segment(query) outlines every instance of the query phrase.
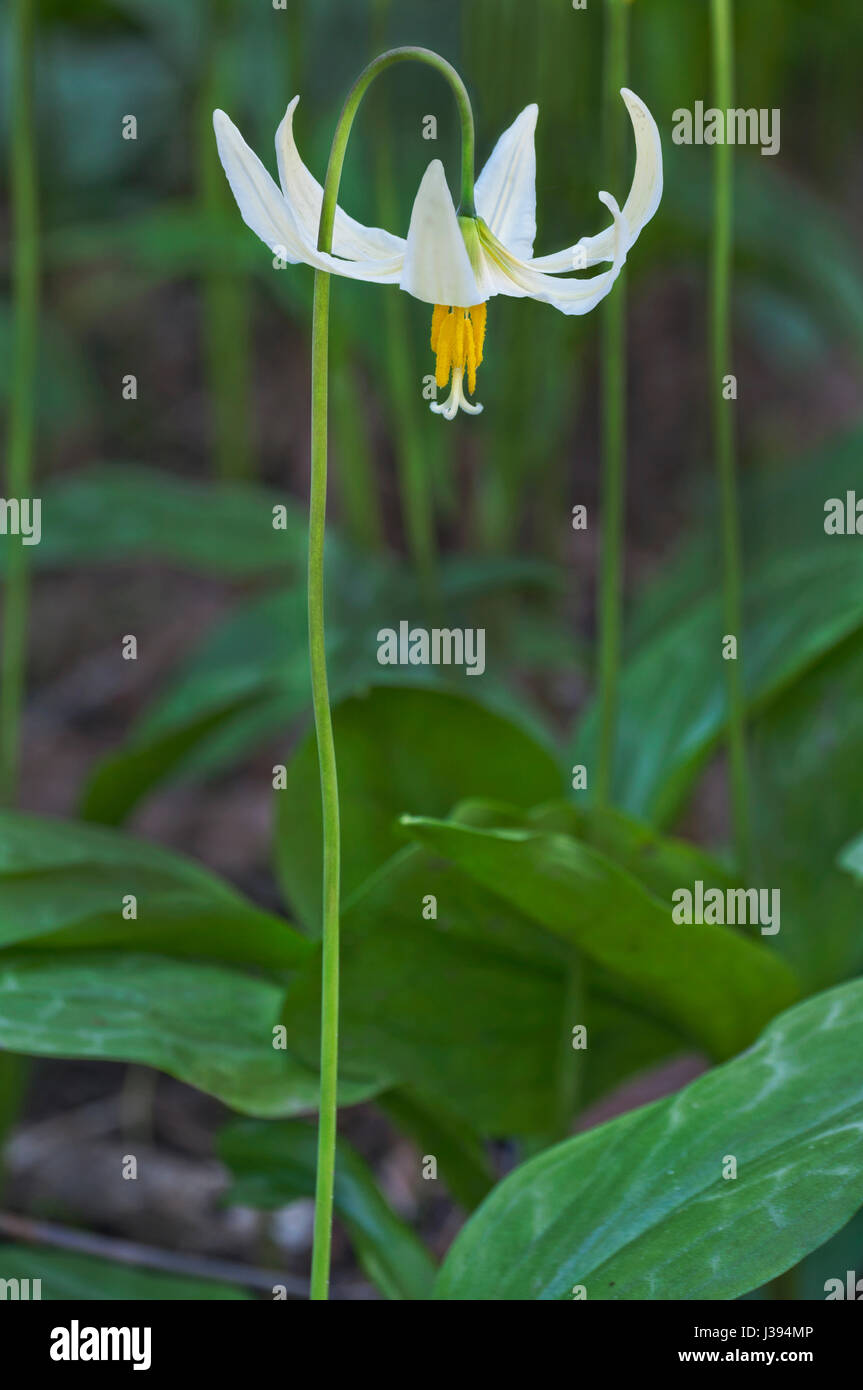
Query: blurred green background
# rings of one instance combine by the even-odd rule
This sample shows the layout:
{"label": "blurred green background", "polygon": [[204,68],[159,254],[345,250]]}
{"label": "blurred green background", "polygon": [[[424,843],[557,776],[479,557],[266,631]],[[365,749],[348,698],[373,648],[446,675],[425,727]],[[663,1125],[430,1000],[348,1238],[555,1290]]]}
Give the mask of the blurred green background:
{"label": "blurred green background", "polygon": [[[475,104],[479,163],[524,104],[538,100],[538,255],[602,229],[602,4],[575,12],[567,0],[289,0],[277,10],[266,0],[41,0],[37,7],[34,79],[42,290],[36,406],[36,495],[43,497],[43,542],[35,551],[20,803],[24,809],[129,825],[210,865],[268,908],[280,901],[270,865],[272,768],[305,725],[308,705],[303,578],[312,274],[301,265],[274,272],[269,253],[242,224],[217,161],[210,113],[222,106],[273,172],[273,135],[291,95],[302,94],[294,128],[304,160],[321,179],[340,103],[360,67],[385,46],[430,45],[460,69]],[[735,361],[746,583],[743,677],[749,706],[757,879],[783,889],[783,951],[816,989],[863,968],[859,883],[838,856],[863,829],[858,771],[863,753],[863,540],[824,536],[824,503],[858,483],[863,432],[863,196],[859,69],[863,13],[839,0],[746,0],[736,6],[736,105],[781,110],[781,153],[771,159],[748,147],[735,152]],[[595,623],[600,447],[599,315],[568,319],[535,302],[493,299],[477,394],[485,413],[447,426],[421,400],[421,377],[432,369],[427,308],[392,289],[336,281],[333,294],[329,635],[334,694],[345,697],[376,680],[376,630],[433,611],[488,628],[488,676],[467,692],[510,713],[556,751],[562,775],[594,747]],[[707,271],[712,212],[710,148],[672,144],[672,112],[712,98],[707,0],[632,0],[629,85],[649,104],[664,138],[665,196],[627,265],[626,642],[613,794],[619,807],[725,853],[729,835],[723,756],[724,688],[717,650],[719,571],[707,356]],[[455,187],[459,133],[449,94],[434,76],[414,67],[389,74],[369,95],[350,145],[340,201],[353,216],[404,234],[418,182],[431,157],[442,157]],[[116,1088],[113,1072],[40,1063],[30,1104],[38,1120]],[[0,340],[0,410],[6,411],[13,365],[8,236],[4,234]],[[122,635],[136,633],[142,657],[125,664],[117,656]],[[0,29],[5,91],[13,59],[8,16]],[[395,1152],[373,1127],[368,1147],[385,1168]],[[268,527],[273,502],[289,505],[288,535]],[[570,530],[574,504],[588,505],[588,532]],[[627,134],[624,183],[610,191],[624,200],[634,152]],[[0,126],[4,170],[11,136],[8,102]],[[438,117],[438,142],[422,140],[424,115]],[[123,117],[137,117],[137,140],[122,139]],[[137,400],[123,399],[122,378],[137,376]]]}

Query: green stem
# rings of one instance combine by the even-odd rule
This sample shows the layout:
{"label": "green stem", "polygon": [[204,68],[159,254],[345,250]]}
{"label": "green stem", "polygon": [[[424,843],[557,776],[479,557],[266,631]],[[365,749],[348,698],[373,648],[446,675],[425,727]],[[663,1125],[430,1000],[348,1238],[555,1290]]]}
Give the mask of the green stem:
{"label": "green stem", "polygon": [[[626,299],[622,274],[615,289],[602,305],[601,368],[601,432],[602,436],[601,539],[598,615],[599,737],[595,792],[598,805],[607,805],[612,797],[622,623],[623,567],[623,538],[625,510],[626,436]],[[619,185],[622,160],[622,118],[620,88],[627,83],[628,0],[606,0],[606,34],[603,71],[603,111],[606,185],[613,189]]]}
{"label": "green stem", "polygon": [[[328,452],[328,385],[330,273],[316,270],[312,328],[311,467],[308,570],[308,602],[311,681],[322,798],[323,845],[321,1067],[317,1165],[311,1283],[311,1300],[327,1300],[329,1288],[337,1118],[340,895],[340,847],[338,781],[326,664],[324,608],[324,561]],[[382,54],[361,73],[349,94],[336,127],[324,185],[318,237],[318,250],[331,253],[338,193],[348,139],[359,104],[372,81],[393,64],[407,60],[423,61],[443,74],[452,86],[462,122],[462,213],[473,213],[474,125],[468,94],[458,74],[444,59],[424,48],[405,47]]]}
{"label": "green stem", "polygon": [[[33,105],[34,5],[32,0],[15,0],[12,18],[10,187],[12,215],[12,283],[13,291],[12,368],[7,446],[6,496],[20,500],[31,497],[39,311],[39,265],[37,180]],[[25,676],[30,577],[29,555],[21,537],[9,538],[6,545],[6,578],[3,611],[2,672],[0,676],[0,801],[7,806],[15,802],[18,777],[20,726]]]}
{"label": "green stem", "polygon": [[318,250],[331,249],[338,193],[347,144],[358,108],[371,83],[386,69],[402,61],[413,60],[425,63],[442,74],[449,82],[455,98],[461,124],[461,201],[458,210],[458,216],[475,216],[474,189],[475,139],[473,114],[467,89],[455,69],[444,59],[430,50],[419,47],[400,47],[382,54],[365,68],[352,87],[341,112],[331,148],[325,182],[318,243]]}
{"label": "green stem", "polygon": [[337,1118],[340,896],[340,842],[338,782],[326,663],[324,612],[324,552],[328,454],[327,429],[330,274],[316,270],[312,328],[312,421],[308,572],[308,611],[311,679],[321,787],[323,831],[322,970],[320,1093],[311,1300],[327,1300],[329,1287]]}
{"label": "green stem", "polygon": [[[724,633],[737,638],[737,660],[725,660],[732,815],[738,869],[745,875],[750,863],[748,784],[744,697],[741,677],[742,647],[742,550],[738,507],[733,404],[723,396],[723,379],[731,370],[731,284],[733,249],[733,151],[729,144],[719,143],[714,148],[714,197],[710,308],[710,347],[714,440],[720,494],[723,606]],[[714,87],[715,102],[725,111],[733,107],[733,53],[731,0],[713,0],[711,9]]]}

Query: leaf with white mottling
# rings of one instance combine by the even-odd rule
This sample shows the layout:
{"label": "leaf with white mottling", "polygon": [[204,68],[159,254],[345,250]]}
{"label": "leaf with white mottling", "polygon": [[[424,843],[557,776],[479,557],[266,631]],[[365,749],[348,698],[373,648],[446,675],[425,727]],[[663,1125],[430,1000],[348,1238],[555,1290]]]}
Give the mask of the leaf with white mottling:
{"label": "leaf with white mottling", "polygon": [[[277,1024],[284,991],[270,982],[216,966],[172,960],[156,956],[82,952],[63,954],[8,953],[0,956],[0,1047],[19,1054],[137,1062],[161,1070],[214,1096],[240,1112],[257,1116],[291,1116],[317,1107],[318,1074],[285,1051],[273,1048],[273,1026]],[[343,1076],[339,1100],[349,1104],[376,1089]]]}
{"label": "leaf with white mottling", "polygon": [[[731,1062],[714,1069],[674,1096],[627,1114],[556,1146],[521,1167],[499,1185],[466,1225],[447,1257],[436,1287],[436,1298],[454,1300],[566,1300],[582,1284],[589,1300],[729,1300],[749,1291],[791,1267],[842,1227],[863,1201],[863,982],[859,980],[812,998],[773,1021],[753,1048]],[[727,1155],[737,1158],[737,1178],[722,1178]]]}

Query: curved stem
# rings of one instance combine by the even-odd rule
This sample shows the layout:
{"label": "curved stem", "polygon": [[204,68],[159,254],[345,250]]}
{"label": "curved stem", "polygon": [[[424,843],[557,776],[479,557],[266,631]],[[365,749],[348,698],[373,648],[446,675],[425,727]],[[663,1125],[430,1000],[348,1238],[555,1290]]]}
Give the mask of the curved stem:
{"label": "curved stem", "polygon": [[[599,582],[599,738],[595,794],[598,805],[606,805],[612,798],[622,621],[623,569],[623,536],[625,512],[626,458],[626,303],[624,278],[621,274],[614,292],[602,304],[601,371],[602,386],[601,407],[602,452],[600,577]],[[627,84],[628,8],[626,0],[606,0],[606,28],[603,79],[604,164],[607,187],[618,186],[622,157],[622,133],[620,88]]]}
{"label": "curved stem", "polygon": [[[31,493],[38,338],[39,285],[38,213],[32,88],[35,11],[33,0],[16,0],[13,13],[12,120],[10,169],[13,240],[12,258],[13,316],[12,373],[7,443],[6,494],[22,503]],[[0,801],[8,806],[15,802],[18,774],[20,727],[25,673],[30,574],[29,553],[21,535],[8,538],[3,610],[2,671],[0,675]]]}
{"label": "curved stem", "polygon": [[[739,872],[747,874],[750,856],[747,756],[745,730],[745,704],[741,677],[742,647],[742,565],[734,434],[733,405],[723,397],[723,379],[731,370],[731,283],[733,252],[733,149],[722,142],[714,148],[714,195],[710,333],[714,442],[720,492],[724,632],[737,638],[737,659],[725,661],[727,688],[728,732],[733,830]],[[712,0],[711,16],[715,102],[721,110],[731,110],[733,102],[732,0]]]}
{"label": "curved stem", "polygon": [[337,199],[346,149],[355,116],[364,95],[375,78],[388,68],[402,61],[420,61],[440,72],[449,82],[455,97],[461,124],[462,143],[461,156],[461,200],[458,215],[475,216],[474,191],[475,139],[473,115],[468,93],[457,71],[444,59],[430,50],[419,47],[400,47],[382,54],[365,68],[351,88],[339,118],[331,149],[325,180],[318,241],[318,250],[331,252]]}
{"label": "curved stem", "polygon": [[[308,569],[308,611],[311,681],[322,798],[323,852],[321,1046],[321,1073],[311,1292],[312,1301],[327,1300],[329,1287],[337,1122],[339,963],[340,834],[337,770],[326,666],[324,607],[324,554],[328,453],[327,424],[330,273],[316,271],[312,329],[311,466]],[[390,66],[405,60],[422,61],[445,75],[455,95],[462,126],[462,214],[474,213],[474,122],[468,94],[458,74],[444,59],[424,48],[404,47],[382,54],[363,71],[348,95],[335,130],[324,186],[317,248],[331,253],[337,200],[348,139],[359,104],[372,81]]]}

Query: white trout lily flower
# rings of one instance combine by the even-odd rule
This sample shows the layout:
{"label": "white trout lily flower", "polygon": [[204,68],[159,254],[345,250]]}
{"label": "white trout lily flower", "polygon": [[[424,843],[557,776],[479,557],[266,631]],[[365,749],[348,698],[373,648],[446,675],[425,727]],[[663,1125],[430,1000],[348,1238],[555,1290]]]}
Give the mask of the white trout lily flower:
{"label": "white trout lily flower", "polygon": [[[280,189],[223,111],[213,113],[220,158],[244,221],[280,258],[353,279],[397,285],[416,298],[433,305],[431,345],[436,355],[436,383],[442,390],[452,381],[449,399],[430,408],[451,420],[460,409],[477,414],[482,408],[465,397],[474,394],[477,369],[482,361],[487,301],[498,294],[535,298],[568,315],[588,313],[609,293],[637,236],[657,210],[662,191],[662,152],[657,125],[644,103],[628,89],[621,89],[635,136],[636,162],[632,185],[622,211],[610,193],[598,195],[613,217],[610,225],[596,236],[585,238],[557,253],[536,258],[533,253],[536,230],[536,163],[534,139],[538,106],[529,104],[499,139],[475,186],[476,216],[458,216],[440,160],[430,163],[415,198],[407,239],[358,223],[339,208],[336,212],[332,255],[316,249],[323,189],[303,163],[293,137],[293,117],[299,98],[293,98],[275,135]],[[610,261],[608,270],[583,278],[569,273]]]}

